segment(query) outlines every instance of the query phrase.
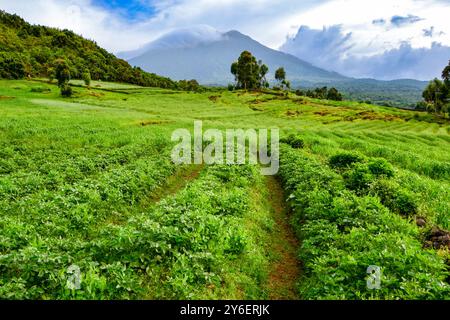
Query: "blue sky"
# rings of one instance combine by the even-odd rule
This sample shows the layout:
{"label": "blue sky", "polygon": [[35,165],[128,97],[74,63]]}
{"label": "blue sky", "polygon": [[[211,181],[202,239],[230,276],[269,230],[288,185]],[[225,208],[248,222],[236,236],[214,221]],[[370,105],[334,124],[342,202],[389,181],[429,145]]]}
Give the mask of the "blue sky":
{"label": "blue sky", "polygon": [[124,19],[129,21],[146,19],[151,17],[157,12],[151,1],[135,0],[93,0],[92,3],[93,5],[101,7],[119,15]]}

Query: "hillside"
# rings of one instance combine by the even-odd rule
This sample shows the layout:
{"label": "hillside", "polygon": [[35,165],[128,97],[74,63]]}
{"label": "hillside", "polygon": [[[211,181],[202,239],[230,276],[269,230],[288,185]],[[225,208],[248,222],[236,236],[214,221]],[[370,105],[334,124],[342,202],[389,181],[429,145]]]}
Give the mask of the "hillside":
{"label": "hillside", "polygon": [[63,58],[68,62],[72,78],[80,78],[85,69],[89,69],[93,80],[98,80],[129,83],[145,86],[164,87],[174,87],[175,83],[170,79],[145,72],[138,68],[132,67],[125,61],[116,57],[99,46],[93,41],[85,39],[68,30],[61,30],[43,26],[31,25],[18,16],[9,14],[0,10],[0,78],[13,79],[22,78],[27,76],[36,77],[47,77],[51,70],[53,62],[59,58]]}
{"label": "hillside", "polygon": [[[137,88],[124,93],[77,87],[73,98],[62,98],[56,85],[32,81],[0,80],[0,252],[0,299],[186,299],[263,300],[275,297],[281,299],[400,299],[447,299],[450,293],[448,274],[450,215],[450,124],[428,113],[381,107],[348,101],[337,102],[266,93],[218,90],[214,93],[193,93],[153,88]],[[262,177],[258,165],[176,165],[171,161],[172,133],[179,128],[193,129],[194,120],[203,120],[203,128],[220,130],[279,127],[282,139],[278,177]],[[366,271],[369,265],[382,267],[381,290],[368,290]],[[78,290],[68,289],[68,269],[77,266],[83,279]]]}
{"label": "hillside", "polygon": [[375,104],[405,108],[415,108],[417,102],[422,100],[422,93],[429,82],[410,79],[405,79],[386,81],[371,79],[350,79],[350,80],[335,82],[312,83],[304,82],[293,82],[293,85],[307,88],[311,88],[319,86],[333,86],[345,94],[345,98],[349,100],[368,101]]}

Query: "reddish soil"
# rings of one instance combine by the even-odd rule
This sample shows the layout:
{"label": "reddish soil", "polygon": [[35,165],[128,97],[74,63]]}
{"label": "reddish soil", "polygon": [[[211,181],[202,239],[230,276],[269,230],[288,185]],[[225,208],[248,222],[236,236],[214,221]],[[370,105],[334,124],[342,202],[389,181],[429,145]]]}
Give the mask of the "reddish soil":
{"label": "reddish soil", "polygon": [[271,271],[269,277],[269,299],[274,300],[294,300],[299,299],[296,286],[300,275],[301,266],[297,258],[297,252],[299,244],[290,224],[289,219],[289,211],[286,205],[284,193],[279,181],[274,177],[268,177],[267,184],[269,192],[269,199],[273,212],[276,225],[274,232],[272,247],[272,251],[277,253],[275,258],[271,266]]}

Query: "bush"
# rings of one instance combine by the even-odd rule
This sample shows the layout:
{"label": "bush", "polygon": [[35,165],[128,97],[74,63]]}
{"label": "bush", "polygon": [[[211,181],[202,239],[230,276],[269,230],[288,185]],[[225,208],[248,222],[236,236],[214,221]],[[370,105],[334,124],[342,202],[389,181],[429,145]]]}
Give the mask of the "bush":
{"label": "bush", "polygon": [[383,158],[374,158],[369,161],[368,166],[368,167],[372,174],[376,176],[384,176],[390,178],[394,176],[394,170],[392,166],[388,161]]}
{"label": "bush", "polygon": [[382,204],[389,208],[392,212],[406,216],[418,214],[418,206],[412,193],[411,193],[404,189],[397,183],[393,181],[385,180],[380,180],[372,185],[371,189],[371,193],[379,197]]}
{"label": "bush", "polygon": [[305,94],[305,92],[299,89],[297,90],[296,90],[295,94],[298,96],[304,96]]}
{"label": "bush", "polygon": [[86,86],[89,87],[91,84],[91,75],[89,71],[90,70],[86,70],[84,73],[83,71],[82,78]]}
{"label": "bush", "polygon": [[343,100],[342,94],[335,88],[330,88],[327,93],[327,98],[328,100],[341,101]]}
{"label": "bush", "polygon": [[290,134],[288,137],[280,139],[280,142],[283,143],[290,145],[292,148],[296,149],[300,149],[304,148],[305,144],[304,140],[299,136],[294,134]]}
{"label": "bush", "polygon": [[32,89],[31,87],[31,92],[36,93],[47,93],[52,91],[48,88],[42,87],[33,87]]}
{"label": "bush", "polygon": [[66,84],[61,87],[61,94],[62,96],[68,98],[66,97],[71,97],[73,93],[72,87],[70,85]]}
{"label": "bush", "polygon": [[25,77],[25,69],[23,60],[24,60],[22,56],[16,53],[0,52],[0,78],[9,79],[21,79]]}
{"label": "bush", "polygon": [[364,157],[358,154],[345,152],[344,153],[340,153],[333,156],[329,158],[329,164],[332,168],[337,169],[347,169],[351,167],[356,163],[360,163],[364,161]]}
{"label": "bush", "polygon": [[354,191],[359,194],[365,194],[370,186],[374,182],[375,178],[368,166],[369,165],[363,164],[356,164],[352,170],[345,173],[344,176],[347,188]]}

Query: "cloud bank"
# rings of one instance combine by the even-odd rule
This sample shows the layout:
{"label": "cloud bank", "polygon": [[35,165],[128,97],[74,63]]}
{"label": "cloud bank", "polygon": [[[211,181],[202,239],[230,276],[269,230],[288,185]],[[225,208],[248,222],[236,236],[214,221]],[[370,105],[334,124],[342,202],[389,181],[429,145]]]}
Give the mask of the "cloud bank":
{"label": "cloud bank", "polygon": [[[450,46],[450,1],[436,0],[280,0],[134,0],[127,1],[117,0],[109,2],[105,0],[0,0],[0,8],[9,12],[18,14],[30,22],[54,27],[70,29],[83,36],[97,41],[99,45],[115,53],[137,49],[171,31],[182,28],[189,29],[194,26],[207,25],[221,32],[236,30],[248,35],[265,45],[275,49],[283,45],[283,49],[296,53],[313,63],[347,74],[345,60],[365,61],[370,57],[382,56],[387,53],[400,55],[404,58],[419,52],[439,60],[446,47]],[[299,41],[294,45],[292,40],[302,25],[310,27],[302,33],[314,54],[309,54]],[[362,72],[362,67],[352,69],[353,75],[372,74]],[[417,77],[424,77],[429,75],[422,71],[417,73]],[[316,41],[312,40],[313,35],[320,38]]]}
{"label": "cloud bank", "polygon": [[[374,78],[384,80],[404,78],[424,80],[428,80],[439,76],[450,57],[450,46],[446,46],[434,41],[430,47],[415,48],[407,41],[401,43],[399,47],[387,50],[381,53],[366,56],[353,54],[352,50],[355,45],[355,41],[351,32],[345,32],[342,25],[337,25],[319,30],[315,30],[304,26],[300,28],[298,33],[295,37],[291,38],[281,47],[282,51],[289,53],[323,68],[336,71],[344,75],[361,78]],[[427,33],[426,37],[433,37]]]}

